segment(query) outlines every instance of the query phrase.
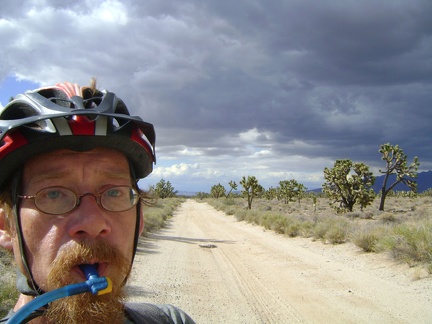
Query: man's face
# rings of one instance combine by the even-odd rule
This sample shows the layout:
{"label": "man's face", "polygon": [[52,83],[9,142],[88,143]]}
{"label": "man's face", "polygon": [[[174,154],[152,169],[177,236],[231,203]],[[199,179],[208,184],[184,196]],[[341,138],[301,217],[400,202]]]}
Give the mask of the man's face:
{"label": "man's face", "polygon": [[[88,195],[81,198],[80,206],[65,215],[48,215],[38,210],[32,199],[21,199],[20,216],[28,264],[35,280],[41,289],[47,291],[72,282],[81,282],[86,279],[78,265],[83,263],[98,264],[98,271],[101,276],[111,277],[114,286],[120,287],[128,274],[132,258],[136,220],[136,207],[124,212],[111,212],[99,207],[94,196]],[[128,162],[124,155],[116,151],[104,149],[97,149],[87,152],[76,152],[68,150],[60,150],[39,156],[29,161],[24,168],[21,195],[34,195],[41,189],[54,186],[67,188],[79,195],[87,193],[97,194],[113,186],[131,186],[131,180]],[[14,252],[19,251],[16,240],[14,241]],[[111,247],[115,250],[103,253]],[[121,266],[117,263],[128,263]]]}

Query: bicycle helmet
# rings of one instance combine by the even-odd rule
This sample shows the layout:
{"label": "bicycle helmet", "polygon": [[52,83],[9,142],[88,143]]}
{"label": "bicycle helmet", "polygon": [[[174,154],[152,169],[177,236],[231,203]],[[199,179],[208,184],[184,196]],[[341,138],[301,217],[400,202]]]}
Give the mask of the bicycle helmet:
{"label": "bicycle helmet", "polygon": [[0,187],[9,176],[26,161],[36,155],[62,149],[69,149],[77,151],[86,151],[98,147],[102,147],[117,150],[123,153],[132,163],[137,179],[143,178],[152,172],[153,163],[155,163],[155,134],[153,125],[144,121],[139,117],[130,115],[125,103],[113,93],[106,90],[99,91],[92,87],[80,87],[76,84],[63,83],[50,87],[43,88],[17,95],[15,99],[5,106],[0,115]]}
{"label": "bicycle helmet", "polygon": [[[27,276],[18,271],[17,285],[20,292],[29,295],[37,295],[43,293],[37,285],[29,268],[25,251],[25,242],[22,231],[17,198],[17,193],[21,176],[20,172],[24,163],[34,156],[62,149],[69,149],[77,151],[86,151],[101,147],[120,151],[128,158],[133,180],[137,181],[151,173],[155,161],[155,134],[153,125],[144,121],[139,117],[130,115],[125,103],[113,93],[106,90],[96,90],[94,78],[90,87],[81,87],[76,84],[62,83],[17,95],[10,103],[6,105],[0,114],[0,187],[4,186],[7,179],[11,178],[12,207],[16,224],[22,262]],[[132,262],[136,252],[139,234],[140,210],[138,203],[135,229]]]}

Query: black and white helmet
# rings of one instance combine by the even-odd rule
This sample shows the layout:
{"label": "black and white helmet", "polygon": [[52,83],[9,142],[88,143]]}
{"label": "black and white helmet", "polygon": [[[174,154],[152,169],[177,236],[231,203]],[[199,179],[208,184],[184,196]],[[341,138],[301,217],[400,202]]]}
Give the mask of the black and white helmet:
{"label": "black and white helmet", "polygon": [[34,156],[60,149],[69,149],[77,151],[86,151],[98,147],[113,149],[120,151],[132,162],[137,180],[143,178],[152,172],[153,164],[155,160],[155,134],[153,125],[144,121],[139,117],[130,115],[125,103],[113,93],[105,90],[100,91],[92,87],[81,87],[76,84],[62,83],[51,87],[42,88],[17,95],[11,102],[6,105],[0,114],[0,186],[18,168],[29,159]]}

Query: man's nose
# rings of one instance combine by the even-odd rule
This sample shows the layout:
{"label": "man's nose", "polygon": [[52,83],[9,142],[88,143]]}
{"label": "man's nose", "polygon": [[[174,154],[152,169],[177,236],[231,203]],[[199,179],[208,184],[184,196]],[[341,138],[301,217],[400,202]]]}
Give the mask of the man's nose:
{"label": "man's nose", "polygon": [[87,195],[87,194],[80,197],[79,205],[72,213],[69,225],[69,235],[73,237],[94,238],[107,236],[111,231],[111,225],[106,211],[98,204],[97,199],[94,195]]}

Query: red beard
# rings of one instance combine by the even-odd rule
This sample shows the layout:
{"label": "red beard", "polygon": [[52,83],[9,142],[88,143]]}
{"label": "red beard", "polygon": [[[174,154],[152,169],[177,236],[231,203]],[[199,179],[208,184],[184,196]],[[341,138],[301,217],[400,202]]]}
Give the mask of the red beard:
{"label": "red beard", "polygon": [[54,260],[52,269],[48,277],[47,290],[50,291],[77,282],[72,275],[72,270],[81,264],[85,264],[97,262],[109,265],[108,274],[112,282],[112,292],[104,295],[94,295],[90,292],[60,299],[51,303],[45,315],[48,319],[54,323],[122,323],[124,318],[124,308],[123,304],[124,298],[123,288],[129,276],[131,267],[131,261],[121,254],[122,253],[104,241],[100,240],[93,242],[87,242],[75,243],[71,246],[62,249],[58,257]]}

